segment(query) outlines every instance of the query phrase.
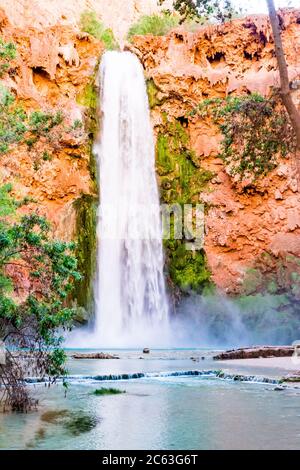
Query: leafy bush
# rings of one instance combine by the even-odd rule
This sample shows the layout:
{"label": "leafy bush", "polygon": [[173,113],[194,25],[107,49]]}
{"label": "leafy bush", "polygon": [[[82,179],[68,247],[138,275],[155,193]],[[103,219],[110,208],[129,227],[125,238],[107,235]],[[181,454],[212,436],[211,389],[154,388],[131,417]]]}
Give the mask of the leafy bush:
{"label": "leafy bush", "polygon": [[14,105],[14,98],[12,94],[4,87],[0,84],[0,154],[5,153],[9,150],[9,146],[14,143],[20,142],[24,136],[27,129],[25,124],[26,116],[25,112],[21,108]]}
{"label": "leafy bush", "polygon": [[80,24],[81,30],[88,33],[97,39],[103,42],[107,50],[113,50],[118,48],[117,42],[111,29],[107,28],[99,21],[95,12],[91,11],[86,11],[82,13],[80,20]]}
{"label": "leafy bush", "polygon": [[128,37],[129,39],[136,35],[147,35],[162,36],[166,34],[173,28],[177,26],[179,22],[178,17],[167,13],[159,15],[155,14],[147,16],[142,16],[139,21],[130,28],[128,32]]}
{"label": "leafy bush", "polygon": [[204,100],[192,114],[198,113],[202,118],[211,117],[219,127],[224,137],[220,156],[229,167],[231,174],[239,174],[244,177],[264,175],[276,167],[278,156],[285,156],[295,148],[295,137],[286,112],[281,107],[277,96],[266,98],[256,93],[243,96],[230,96],[225,99],[220,98]]}
{"label": "leafy bush", "polygon": [[[22,143],[26,143],[29,150],[32,150],[41,137],[46,137],[48,141],[52,146],[57,148],[59,144],[63,130],[71,132],[76,132],[80,127],[78,123],[68,129],[63,125],[64,117],[62,111],[50,112],[46,112],[39,110],[27,114],[22,107],[16,104],[14,96],[4,87],[0,85],[0,155],[8,152],[14,144]],[[36,155],[34,157],[33,166],[37,171],[42,161],[51,160],[51,156],[46,150],[42,156]]]}
{"label": "leafy bush", "polygon": [[[242,11],[240,9],[236,10],[231,0],[225,0],[221,1],[217,0],[173,0],[173,8],[180,16],[180,24],[192,20],[196,20],[202,23],[206,21],[211,21],[220,23],[224,23],[230,20]],[[166,0],[158,0],[159,5],[163,5]]]}
{"label": "leafy bush", "polygon": [[10,64],[10,60],[11,60],[15,59],[16,55],[16,49],[15,45],[11,42],[5,43],[0,37],[0,78],[8,71]]}
{"label": "leafy bush", "polygon": [[[74,310],[67,307],[66,300],[73,287],[75,280],[81,279],[77,269],[77,261],[73,254],[75,248],[74,244],[52,239],[50,235],[50,226],[46,219],[34,213],[18,217],[15,210],[19,204],[10,197],[11,187],[7,185],[0,187],[0,339],[7,346],[7,360],[5,365],[0,365],[0,382],[5,388],[4,404],[11,407],[15,410],[25,411],[33,405],[24,384],[24,375],[29,370],[34,374],[43,377],[48,377],[52,380],[59,376],[64,376],[66,372],[64,365],[66,358],[64,351],[60,347],[63,338],[58,334],[59,330],[71,327]],[[25,300],[16,303],[13,295],[15,275],[27,278],[27,286],[28,294]],[[27,351],[25,360],[14,355],[12,350],[21,348]]]}
{"label": "leafy bush", "polygon": [[55,114],[49,113],[45,113],[39,110],[40,111],[34,111],[29,117],[29,128],[30,132],[34,134],[39,136],[47,134],[54,127],[60,125],[63,121],[64,117],[62,112],[58,110]]}
{"label": "leafy bush", "polygon": [[[17,103],[13,94],[4,86],[0,83],[0,155],[8,152],[12,145],[22,142],[27,144],[31,150],[41,137],[46,137],[56,148],[59,144],[62,133],[56,132],[52,132],[54,128],[58,128],[64,122],[64,116],[62,111],[53,112],[38,110],[31,113],[26,113],[24,109]],[[0,74],[4,70],[1,66],[3,60],[7,60],[15,57],[16,49],[14,43],[4,43],[0,38]],[[70,131],[76,131],[79,127],[78,122],[75,127],[70,129]],[[39,162],[34,161],[34,166],[37,167]]]}

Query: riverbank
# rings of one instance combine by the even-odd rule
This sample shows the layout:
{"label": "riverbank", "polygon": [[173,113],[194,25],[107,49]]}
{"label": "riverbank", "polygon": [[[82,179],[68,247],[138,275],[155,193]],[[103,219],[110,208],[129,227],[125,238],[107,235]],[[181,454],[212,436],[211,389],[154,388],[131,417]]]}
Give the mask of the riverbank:
{"label": "riverbank", "polygon": [[295,363],[292,357],[274,357],[272,358],[238,359],[226,360],[222,361],[222,364],[225,369],[228,366],[235,366],[236,368],[241,367],[253,367],[257,369],[261,368],[265,369],[267,368],[272,369],[278,369],[287,371],[292,372],[300,372],[300,360]]}

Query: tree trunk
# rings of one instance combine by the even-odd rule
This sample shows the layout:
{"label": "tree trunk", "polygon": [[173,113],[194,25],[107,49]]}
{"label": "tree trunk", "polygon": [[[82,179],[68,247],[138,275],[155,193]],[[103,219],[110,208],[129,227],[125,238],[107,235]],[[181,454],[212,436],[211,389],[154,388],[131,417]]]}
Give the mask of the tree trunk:
{"label": "tree trunk", "polygon": [[296,136],[296,163],[298,179],[298,188],[299,190],[300,174],[300,114],[292,99],[289,83],[288,70],[285,58],[282,41],[278,16],[275,9],[274,0],[267,0],[270,21],[272,28],[275,46],[275,50],[278,66],[280,78],[281,94],[283,103],[286,109]]}

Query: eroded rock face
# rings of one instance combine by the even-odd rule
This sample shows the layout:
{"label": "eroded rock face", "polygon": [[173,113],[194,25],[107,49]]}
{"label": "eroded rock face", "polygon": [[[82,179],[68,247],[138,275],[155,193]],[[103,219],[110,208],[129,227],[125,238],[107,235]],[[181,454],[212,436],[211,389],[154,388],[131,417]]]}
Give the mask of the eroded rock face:
{"label": "eroded rock face", "polygon": [[[133,45],[128,45],[140,58],[145,68],[147,76],[152,79],[157,91],[157,99],[152,111],[154,127],[158,134],[164,119],[179,120],[187,117],[186,128],[199,165],[215,174],[205,191],[199,194],[199,201],[207,203],[205,249],[214,282],[224,291],[230,293],[239,292],[247,269],[264,250],[277,255],[287,253],[300,257],[300,198],[297,186],[294,161],[291,155],[280,162],[276,169],[266,177],[260,179],[253,185],[250,180],[241,182],[236,178],[231,177],[228,170],[217,156],[220,150],[221,135],[218,128],[209,119],[188,115],[203,99],[227,96],[231,93],[258,92],[266,96],[279,84],[279,80],[270,27],[266,16],[261,15],[234,21],[223,26],[203,28],[193,34],[177,28],[166,37],[135,37]],[[300,11],[291,10],[281,13],[284,46],[288,63],[290,80],[299,79],[300,67],[298,58],[300,50]],[[292,94],[296,104],[300,105],[300,89],[296,87]]]}
{"label": "eroded rock face", "polygon": [[[79,268],[84,274],[83,281],[76,288],[76,295],[80,306],[86,306],[90,300],[94,261],[95,229],[93,225],[95,211],[92,206],[97,197],[97,187],[93,170],[93,160],[91,152],[92,134],[96,126],[96,103],[93,86],[93,79],[103,48],[101,43],[71,26],[55,25],[39,29],[29,26],[24,29],[12,25],[3,10],[0,10],[0,28],[1,38],[6,42],[13,42],[17,49],[17,58],[11,61],[8,72],[2,77],[1,86],[5,86],[15,98],[15,103],[29,118],[33,112],[62,116],[62,120],[50,130],[42,133],[31,143],[25,132],[20,141],[11,145],[8,152],[0,155],[0,185],[11,182],[13,189],[13,196],[20,201],[25,197],[29,204],[21,207],[20,212],[35,211],[47,218],[51,223],[54,236],[64,240],[78,240],[78,250]],[[22,299],[28,295],[28,271],[15,266],[9,273],[14,282],[17,298]]]}
{"label": "eroded rock face", "polygon": [[[70,27],[58,25],[45,28],[41,31],[32,27],[23,29],[12,26],[4,12],[0,10],[0,19],[1,37],[6,41],[12,41],[17,46],[17,58],[12,62],[9,74],[3,78],[2,82],[14,95],[18,104],[28,113],[36,110],[53,113],[59,111],[63,112],[63,122],[51,139],[43,135],[32,149],[24,141],[12,146],[9,152],[1,156],[0,163],[1,184],[8,182],[12,183],[14,193],[18,198],[25,197],[35,200],[23,210],[31,210],[36,208],[52,222],[55,235],[69,240],[74,234],[75,214],[73,203],[82,193],[93,194],[94,190],[89,167],[90,161],[89,138],[86,120],[88,108],[80,104],[80,97],[84,96],[85,90],[93,75],[101,53],[103,49],[100,43],[87,35],[83,35]],[[81,122],[83,127],[77,130],[71,129],[75,122]],[[42,154],[49,155],[49,158],[41,159]]]}
{"label": "eroded rock face", "polygon": [[[198,194],[199,201],[207,204],[205,250],[212,276],[218,287],[229,293],[239,292],[246,271],[263,251],[270,251],[275,257],[287,252],[300,257],[300,227],[299,196],[292,157],[283,159],[273,172],[253,185],[246,181],[240,182],[231,176],[218,155],[222,138],[217,127],[210,120],[188,115],[205,98],[224,97],[230,93],[250,92],[257,91],[266,95],[279,82],[269,24],[265,15],[239,20],[221,27],[207,27],[193,33],[177,29],[165,37],[136,37],[133,44],[127,46],[139,56],[145,68],[147,77],[152,79],[157,91],[152,114],[155,134],[162,128],[164,116],[170,121],[185,119],[185,128],[195,153],[196,165],[215,174],[204,191]],[[16,197],[28,197],[34,200],[24,210],[36,209],[52,221],[56,237],[68,239],[74,236],[76,224],[74,204],[83,194],[90,199],[96,192],[90,165],[90,130],[88,125],[92,90],[89,86],[103,49],[100,43],[88,35],[79,32],[77,25],[81,12],[87,8],[100,12],[107,26],[116,26],[119,37],[123,37],[130,22],[141,15],[155,11],[154,2],[128,2],[120,14],[119,2],[114,1],[109,11],[104,8],[104,1],[67,0],[63,2],[51,2],[22,0],[15,2],[0,0],[0,4],[6,11],[0,10],[0,29],[3,39],[16,43],[18,54],[10,73],[3,78],[3,82],[15,95],[18,102],[26,111],[39,110],[47,111],[62,110],[65,116],[64,126],[58,128],[57,138],[50,141],[43,136],[31,151],[26,144],[20,143],[0,158],[1,183],[12,181]],[[299,81],[300,23],[300,12],[282,13],[283,37],[291,80]],[[40,161],[38,167],[33,163],[45,152],[51,153],[51,158]],[[294,86],[293,94],[296,104],[300,105],[300,89]],[[76,120],[86,124],[83,129],[70,130]],[[111,22],[105,20],[105,14],[110,15]]]}

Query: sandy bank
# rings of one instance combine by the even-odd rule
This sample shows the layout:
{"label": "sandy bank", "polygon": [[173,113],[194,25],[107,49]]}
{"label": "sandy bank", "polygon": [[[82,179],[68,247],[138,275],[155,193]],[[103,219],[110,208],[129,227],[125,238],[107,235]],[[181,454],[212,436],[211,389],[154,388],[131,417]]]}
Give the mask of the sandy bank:
{"label": "sandy bank", "polygon": [[257,369],[275,369],[284,370],[290,372],[300,372],[300,357],[295,364],[295,358],[289,357],[273,357],[271,358],[266,358],[244,359],[224,360],[220,362],[223,368],[227,366],[238,368],[243,367],[249,367]]}

